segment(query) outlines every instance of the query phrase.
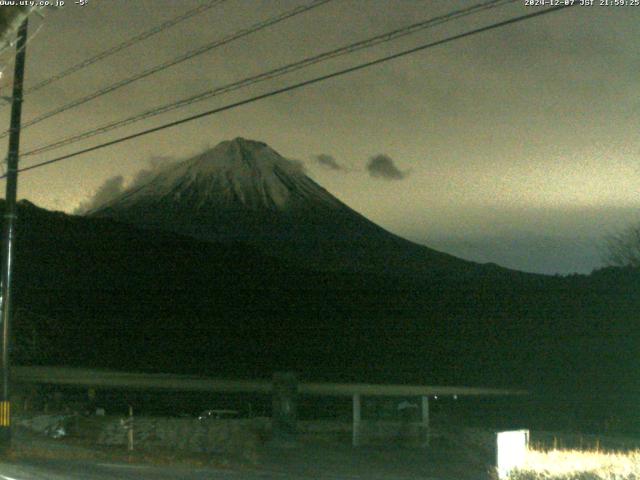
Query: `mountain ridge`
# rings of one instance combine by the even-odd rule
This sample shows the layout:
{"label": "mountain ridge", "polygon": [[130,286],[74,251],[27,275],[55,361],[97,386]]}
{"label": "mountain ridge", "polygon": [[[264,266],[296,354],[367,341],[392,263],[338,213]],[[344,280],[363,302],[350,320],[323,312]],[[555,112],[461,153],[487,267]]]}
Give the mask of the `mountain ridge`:
{"label": "mountain ridge", "polygon": [[[594,391],[620,392],[615,409],[632,416],[637,413],[627,396],[638,384],[636,345],[640,342],[635,313],[640,309],[640,272],[632,269],[607,269],[588,275],[530,277],[486,274],[480,277],[401,276],[396,277],[348,272],[322,272],[284,263],[242,243],[214,243],[167,232],[149,232],[109,218],[89,218],[44,210],[28,202],[19,202],[16,229],[14,352],[12,357],[17,364],[58,365],[247,378],[269,377],[274,371],[293,370],[309,381],[451,384],[523,388],[549,395],[545,410],[557,408],[556,399],[576,394],[575,411],[601,407],[601,397],[592,395]],[[607,403],[606,413],[613,410],[613,401]]]}
{"label": "mountain ridge", "polygon": [[386,230],[352,209],[306,175],[296,162],[284,158],[265,143],[239,138],[222,142],[210,150],[160,171],[146,183],[126,191],[114,199],[85,214],[90,217],[109,217],[145,228],[173,231],[203,240],[216,241],[242,241],[259,247],[267,253],[294,263],[300,262],[314,269],[365,271],[400,274],[481,275],[488,271],[503,271],[510,274],[528,275],[491,264],[482,265],[453,256],[407,240]]}

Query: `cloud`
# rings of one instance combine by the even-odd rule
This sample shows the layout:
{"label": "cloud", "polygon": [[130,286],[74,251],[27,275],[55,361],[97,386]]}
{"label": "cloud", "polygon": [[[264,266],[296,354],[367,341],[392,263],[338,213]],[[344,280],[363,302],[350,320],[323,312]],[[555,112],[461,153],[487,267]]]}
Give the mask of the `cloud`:
{"label": "cloud", "polygon": [[306,174],[306,167],[304,161],[297,159],[286,159],[290,167],[299,173]]}
{"label": "cloud", "polygon": [[320,165],[324,167],[329,169],[338,171],[345,170],[343,166],[338,163],[334,157],[328,154],[319,154],[314,157],[315,161]]}
{"label": "cloud", "polygon": [[368,162],[366,168],[369,173],[372,177],[381,178],[387,180],[401,180],[407,177],[408,171],[402,171],[396,167],[393,160],[387,155],[383,154],[379,154],[372,157]]}
{"label": "cloud", "polygon": [[122,175],[117,175],[106,180],[96,191],[90,198],[80,203],[80,205],[72,212],[78,215],[84,214],[100,206],[122,194],[124,190],[124,179]]}
{"label": "cloud", "polygon": [[102,206],[120,196],[127,190],[139,187],[151,180],[158,172],[164,169],[171,163],[175,161],[172,157],[157,156],[148,159],[148,166],[137,172],[130,183],[125,186],[124,177],[121,175],[116,175],[107,179],[89,198],[81,202],[73,212],[75,215],[82,215]]}
{"label": "cloud", "polygon": [[153,156],[148,161],[148,166],[138,171],[127,188],[128,189],[140,187],[149,181],[159,172],[165,169],[170,164],[175,162],[174,157],[164,156]]}

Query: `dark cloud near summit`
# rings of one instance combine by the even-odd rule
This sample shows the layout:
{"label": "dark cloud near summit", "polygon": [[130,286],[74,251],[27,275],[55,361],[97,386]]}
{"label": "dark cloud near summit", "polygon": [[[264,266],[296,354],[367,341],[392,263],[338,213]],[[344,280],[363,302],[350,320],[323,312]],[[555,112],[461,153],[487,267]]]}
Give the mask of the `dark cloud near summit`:
{"label": "dark cloud near summit", "polygon": [[379,154],[370,158],[367,164],[366,169],[372,177],[385,179],[388,180],[400,180],[405,179],[408,173],[397,168],[392,158],[384,154]]}
{"label": "dark cloud near summit", "polygon": [[344,167],[338,163],[336,159],[332,156],[328,154],[319,154],[314,156],[314,160],[320,165],[328,169],[335,170],[344,170]]}
{"label": "dark cloud near summit", "polygon": [[300,173],[305,174],[307,173],[307,169],[304,161],[303,160],[295,159],[285,159],[292,168],[296,170]]}

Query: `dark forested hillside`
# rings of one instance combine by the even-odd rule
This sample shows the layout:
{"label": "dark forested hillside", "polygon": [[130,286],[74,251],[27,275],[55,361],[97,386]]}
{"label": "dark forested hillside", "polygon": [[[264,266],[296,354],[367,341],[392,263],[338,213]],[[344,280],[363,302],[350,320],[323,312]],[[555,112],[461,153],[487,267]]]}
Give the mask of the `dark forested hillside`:
{"label": "dark forested hillside", "polygon": [[605,269],[588,276],[554,277],[511,275],[497,269],[477,278],[448,276],[388,277],[383,275],[312,271],[293,268],[240,243],[208,243],[172,234],[139,230],[111,220],[77,217],[43,210],[21,201],[17,237],[16,285],[15,360],[20,363],[79,365],[133,370],[194,373],[240,377],[269,376],[276,369],[291,369],[310,379],[523,386],[538,391],[593,396],[595,392],[638,392],[638,339],[637,317],[640,310],[640,275],[633,269]]}

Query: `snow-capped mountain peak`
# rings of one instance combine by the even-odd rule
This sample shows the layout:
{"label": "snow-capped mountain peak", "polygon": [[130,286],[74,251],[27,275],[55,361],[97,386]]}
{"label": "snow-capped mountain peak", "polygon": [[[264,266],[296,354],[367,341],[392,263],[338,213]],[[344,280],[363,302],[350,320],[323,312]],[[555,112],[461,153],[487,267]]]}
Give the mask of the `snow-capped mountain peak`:
{"label": "snow-capped mountain peak", "polygon": [[324,207],[340,208],[342,204],[304,174],[302,166],[298,163],[283,157],[264,143],[239,137],[229,141],[223,141],[214,148],[186,161],[159,172],[150,181],[127,192],[91,213],[97,213],[106,209],[119,209],[151,200],[155,202],[161,199],[172,202],[189,202],[191,208],[246,208],[256,210],[284,210],[306,208],[311,203]]}
{"label": "snow-capped mountain peak", "polygon": [[254,244],[271,256],[281,257],[322,269],[337,269],[410,272],[455,268],[471,268],[469,263],[402,239],[373,223],[341,202],[307,176],[299,163],[283,157],[263,142],[235,138],[197,156],[163,169],[147,182],[129,189],[116,198],[87,214],[98,217],[111,217],[127,223],[152,229],[167,230],[209,241],[239,241]]}

